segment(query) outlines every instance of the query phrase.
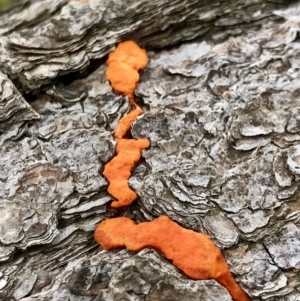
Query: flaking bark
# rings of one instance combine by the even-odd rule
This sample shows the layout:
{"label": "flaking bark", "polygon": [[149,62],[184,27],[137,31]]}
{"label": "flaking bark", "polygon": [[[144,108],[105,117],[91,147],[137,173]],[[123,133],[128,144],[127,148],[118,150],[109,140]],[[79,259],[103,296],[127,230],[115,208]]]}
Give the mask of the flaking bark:
{"label": "flaking bark", "polygon": [[46,0],[24,0],[10,10],[1,13],[0,26],[0,299],[29,301],[40,300],[138,300],[203,300],[230,300],[229,294],[214,281],[194,281],[187,278],[152,250],[144,250],[137,254],[125,250],[104,252],[93,240],[93,231],[97,222],[119,214],[106,208],[112,199],[107,192],[107,182],[103,174],[104,165],[114,156],[115,145],[113,131],[119,119],[131,110],[125,98],[114,94],[105,79],[105,56],[120,40],[133,39],[148,49],[149,64],[142,74],[135,96],[145,112],[131,128],[132,137],[150,139],[151,147],[143,152],[143,159],[133,172],[129,183],[140,198],[122,214],[139,222],[166,215],[183,226],[209,235],[221,249],[235,278],[254,300],[271,300],[294,301],[299,298],[300,239],[299,208],[300,141],[299,104],[300,50],[298,38],[300,4],[294,1],[187,1],[160,0],[146,1],[91,0],[87,3]]}

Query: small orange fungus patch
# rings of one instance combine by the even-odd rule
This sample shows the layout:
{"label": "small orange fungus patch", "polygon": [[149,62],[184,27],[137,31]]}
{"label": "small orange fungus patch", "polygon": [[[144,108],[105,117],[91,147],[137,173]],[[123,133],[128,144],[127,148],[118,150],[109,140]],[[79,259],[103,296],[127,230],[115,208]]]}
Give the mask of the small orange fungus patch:
{"label": "small orange fungus patch", "polygon": [[234,301],[252,301],[234,279],[229,270],[226,262],[221,252],[211,239],[207,235],[199,233],[183,228],[171,220],[166,216],[162,216],[152,221],[138,224],[126,217],[121,217],[109,219],[102,222],[97,226],[94,235],[96,241],[106,250],[125,247],[129,250],[134,251],[139,251],[146,247],[152,248],[156,250],[163,256],[169,260],[179,269],[192,279],[204,280],[205,279],[214,279],[227,289]]}
{"label": "small orange fungus patch", "polygon": [[127,133],[130,129],[132,124],[136,119],[137,117],[143,113],[143,111],[140,107],[135,104],[134,103],[135,109],[131,111],[131,112],[120,119],[114,131],[116,140],[122,139]]}
{"label": "small orange fungus patch", "polygon": [[103,174],[109,181],[108,192],[118,200],[112,202],[111,207],[116,208],[126,206],[130,204],[137,198],[137,194],[128,186],[128,180],[135,165],[141,158],[141,150],[148,148],[150,144],[147,139],[122,139],[118,141],[116,148],[116,156],[108,163],[105,166]]}
{"label": "small orange fungus patch", "polygon": [[135,42],[131,41],[126,41],[119,44],[117,48],[112,52],[109,55],[107,62],[108,67],[106,71],[106,79],[110,81],[111,85],[117,94],[120,94],[126,96],[133,96],[134,92],[136,88],[140,77],[138,71],[145,68],[148,62],[148,57],[146,51],[138,46]]}

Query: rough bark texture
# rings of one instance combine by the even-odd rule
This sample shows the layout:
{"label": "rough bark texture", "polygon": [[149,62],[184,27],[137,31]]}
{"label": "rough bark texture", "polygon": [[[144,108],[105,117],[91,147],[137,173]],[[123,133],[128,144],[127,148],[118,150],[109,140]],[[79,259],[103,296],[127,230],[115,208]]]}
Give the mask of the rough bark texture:
{"label": "rough bark texture", "polygon": [[193,281],[183,275],[154,251],[146,249],[137,254],[126,251],[103,251],[92,239],[94,226],[103,219],[121,214],[106,208],[111,199],[107,192],[107,182],[102,173],[104,165],[114,156],[113,130],[119,118],[131,109],[124,98],[115,95],[104,78],[105,64],[104,56],[122,39],[134,39],[149,50],[150,63],[142,75],[136,95],[145,112],[132,127],[132,137],[150,139],[151,147],[143,153],[143,160],[134,171],[129,182],[140,198],[122,214],[138,221],[146,221],[165,214],[185,227],[208,234],[221,249],[236,279],[254,300],[299,301],[300,231],[299,183],[300,179],[300,84],[300,45],[299,41],[300,3],[293,1],[151,0],[91,0],[87,3],[46,0],[23,0],[0,15],[0,300],[45,301],[52,300],[97,301],[134,300],[153,301],[232,300],[226,290],[214,281]]}

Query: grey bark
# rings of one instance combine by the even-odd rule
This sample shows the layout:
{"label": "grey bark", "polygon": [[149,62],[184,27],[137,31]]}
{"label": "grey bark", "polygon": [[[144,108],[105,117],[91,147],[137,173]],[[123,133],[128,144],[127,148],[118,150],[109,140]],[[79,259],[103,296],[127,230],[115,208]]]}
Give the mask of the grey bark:
{"label": "grey bark", "polygon": [[93,241],[93,230],[99,221],[121,213],[107,210],[111,198],[107,192],[107,182],[102,173],[104,165],[114,156],[113,130],[120,118],[130,110],[127,100],[114,94],[105,79],[105,56],[118,42],[129,38],[137,41],[148,50],[150,60],[135,94],[146,112],[132,125],[131,135],[136,138],[149,138],[151,147],[143,152],[143,159],[133,172],[130,183],[140,198],[123,213],[139,222],[149,220],[161,215],[167,215],[184,227],[208,234],[221,249],[235,278],[254,300],[271,300],[293,301],[300,300],[299,285],[300,251],[299,197],[300,153],[299,93],[300,53],[299,41],[300,3],[293,1],[194,1],[148,0],[143,1],[91,0],[87,3],[45,0],[35,1],[23,0],[0,16],[0,300],[85,300],[141,300],[146,301],[173,300],[232,300],[226,290],[213,280],[195,281],[187,278],[153,250],[146,249],[137,254],[124,250],[104,251]]}

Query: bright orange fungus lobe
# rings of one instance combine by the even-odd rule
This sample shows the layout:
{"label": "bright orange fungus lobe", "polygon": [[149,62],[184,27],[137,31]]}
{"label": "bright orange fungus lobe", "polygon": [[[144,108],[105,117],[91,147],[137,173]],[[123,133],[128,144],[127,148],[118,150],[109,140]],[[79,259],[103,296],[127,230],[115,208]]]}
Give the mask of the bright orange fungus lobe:
{"label": "bright orange fungus lobe", "polygon": [[112,202],[111,207],[116,208],[128,206],[137,198],[137,194],[129,187],[128,180],[135,165],[141,159],[141,151],[150,146],[150,142],[146,139],[125,139],[126,136],[132,124],[143,111],[134,101],[134,91],[137,86],[140,77],[138,71],[146,67],[148,61],[148,57],[146,51],[138,46],[134,41],[126,41],[119,44],[115,50],[109,54],[107,62],[108,67],[106,71],[106,76],[115,92],[122,95],[129,97],[129,102],[134,108],[131,112],[120,120],[115,130],[115,139],[117,142],[116,151],[116,155],[105,167],[104,172],[104,176],[108,179],[109,183],[108,191],[116,200]]}
{"label": "bright orange fungus lobe", "polygon": [[112,52],[109,55],[107,62],[108,67],[106,71],[106,78],[111,84],[116,93],[126,96],[133,96],[134,92],[136,88],[140,77],[138,71],[145,68],[148,62],[148,57],[146,51],[138,46],[135,42],[131,41],[126,41],[119,44],[117,48]]}
{"label": "bright orange fungus lobe", "polygon": [[116,156],[108,163],[105,166],[103,174],[108,179],[110,183],[108,188],[108,192],[115,197],[118,201],[112,202],[111,207],[116,208],[126,206],[130,204],[137,198],[137,194],[128,186],[128,180],[135,165],[141,158],[141,150],[147,148],[150,144],[147,139],[140,139],[136,140],[132,139],[122,139],[117,142],[116,151]]}
{"label": "bright orange fungus lobe", "polygon": [[227,289],[234,301],[252,301],[249,297],[241,288],[234,279],[229,270],[226,262],[218,248],[208,236],[183,228],[171,220],[166,216],[162,216],[152,221],[138,224],[128,218],[124,217],[111,218],[100,223],[97,227],[94,234],[95,239],[105,250],[125,247],[129,250],[134,251],[139,251],[146,247],[153,248],[170,261],[190,278],[199,280],[210,279],[214,279]]}

